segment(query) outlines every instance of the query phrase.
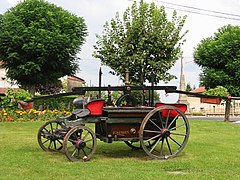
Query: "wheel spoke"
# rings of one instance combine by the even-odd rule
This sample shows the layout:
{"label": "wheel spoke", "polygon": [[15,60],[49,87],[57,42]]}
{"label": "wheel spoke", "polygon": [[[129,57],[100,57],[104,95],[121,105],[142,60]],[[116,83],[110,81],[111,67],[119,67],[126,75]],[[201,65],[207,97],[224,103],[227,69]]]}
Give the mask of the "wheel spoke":
{"label": "wheel spoke", "polygon": [[163,126],[163,121],[161,113],[161,111],[158,111],[159,119],[163,130],[164,127]]}
{"label": "wheel spoke", "polygon": [[51,122],[50,124],[50,128],[52,129],[50,129],[53,134],[53,127]]}
{"label": "wheel spoke", "polygon": [[182,147],[182,145],[180,144],[170,136],[169,137],[170,139],[180,147]]}
{"label": "wheel spoke", "polygon": [[161,136],[153,146],[150,151],[151,153],[153,151],[162,138]]}
{"label": "wheel spoke", "polygon": [[53,141],[54,145],[54,149],[58,149],[56,147],[56,141],[55,140]]}
{"label": "wheel spoke", "polygon": [[87,154],[83,148],[82,150],[85,156],[87,156]]}
{"label": "wheel spoke", "polygon": [[161,131],[162,129],[155,123],[150,119],[148,120],[154,125]]}
{"label": "wheel spoke", "polygon": [[171,130],[169,131],[174,130],[180,127],[185,126],[185,123],[182,124],[177,126],[170,129]]}
{"label": "wheel spoke", "polygon": [[177,119],[179,115],[175,116],[174,118],[170,123],[167,128],[169,129],[172,125]]}
{"label": "wheel spoke", "polygon": [[172,156],[172,151],[169,143],[168,138],[166,138],[167,145],[170,153]]}
{"label": "wheel spoke", "polygon": [[[47,129],[46,128],[46,127],[42,128],[46,130],[46,132],[50,133],[48,132],[51,132]],[[41,131],[44,132],[43,130]]]}
{"label": "wheel spoke", "polygon": [[82,138],[83,142],[90,133],[88,131],[86,134],[86,135]]}
{"label": "wheel spoke", "polygon": [[80,139],[82,139],[82,136],[83,130],[79,130],[77,133],[79,134],[77,134]]}
{"label": "wheel spoke", "polygon": [[163,155],[163,151],[164,143],[164,137],[162,140],[160,151],[160,155]]}
{"label": "wheel spoke", "polygon": [[165,125],[165,128],[167,128],[168,120],[169,120],[170,110],[168,108],[168,112]]}
{"label": "wheel spoke", "polygon": [[77,158],[80,158],[80,150],[82,149],[78,149],[78,153]]}
{"label": "wheel spoke", "polygon": [[77,142],[75,141],[77,140],[69,139],[67,140],[73,143]]}
{"label": "wheel spoke", "polygon": [[86,146],[84,147],[90,150],[92,150],[94,149],[88,146]]}
{"label": "wheel spoke", "polygon": [[83,142],[85,142],[86,143],[94,140],[95,139],[90,139]]}
{"label": "wheel spoke", "polygon": [[61,141],[58,139],[57,140],[61,146],[62,145],[63,145]]}
{"label": "wheel spoke", "polygon": [[144,132],[156,133],[159,134],[159,131],[148,130],[144,130]]}
{"label": "wheel spoke", "polygon": [[72,134],[73,138],[78,139],[79,136],[78,136],[77,132],[76,132]]}
{"label": "wheel spoke", "polygon": [[49,150],[52,144],[52,140],[51,139],[48,147]]}
{"label": "wheel spoke", "polygon": [[157,135],[146,140],[143,141],[145,142],[149,142],[149,141],[154,139],[162,135],[160,134]]}
{"label": "wheel spoke", "polygon": [[43,142],[41,143],[44,144],[49,141],[51,140],[49,139],[47,139]]}
{"label": "wheel spoke", "polygon": [[183,136],[187,136],[187,134],[179,133],[175,132],[171,132],[171,134],[176,135]]}
{"label": "wheel spoke", "polygon": [[78,149],[76,147],[71,155],[71,157],[75,157],[74,156]]}
{"label": "wheel spoke", "polygon": [[40,135],[43,137],[45,133],[48,133],[43,131],[44,130],[41,130]]}

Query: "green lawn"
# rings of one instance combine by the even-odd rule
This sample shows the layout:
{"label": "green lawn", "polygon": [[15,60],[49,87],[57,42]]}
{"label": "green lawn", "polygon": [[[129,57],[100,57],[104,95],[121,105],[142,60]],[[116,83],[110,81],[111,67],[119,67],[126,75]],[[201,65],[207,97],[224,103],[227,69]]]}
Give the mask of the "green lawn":
{"label": "green lawn", "polygon": [[189,140],[184,150],[175,158],[167,160],[155,160],[150,158],[141,150],[132,150],[122,142],[115,142],[109,144],[98,141],[97,149],[90,161],[82,163],[74,163],[69,161],[63,153],[58,153],[44,152],[38,145],[36,136],[38,129],[44,122],[22,122],[0,123],[0,179],[78,179],[92,179],[96,180],[101,179],[105,180],[110,179],[145,179],[143,180],[163,179],[240,179],[240,126],[235,124],[218,121],[190,121],[190,126],[191,130]]}

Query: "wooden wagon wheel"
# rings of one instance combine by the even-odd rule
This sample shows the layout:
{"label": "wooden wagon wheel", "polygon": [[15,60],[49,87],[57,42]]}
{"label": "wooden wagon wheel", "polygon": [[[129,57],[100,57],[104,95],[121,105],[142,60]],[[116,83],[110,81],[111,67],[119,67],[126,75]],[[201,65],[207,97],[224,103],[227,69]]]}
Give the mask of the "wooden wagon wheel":
{"label": "wooden wagon wheel", "polygon": [[69,160],[74,161],[85,161],[89,160],[94,153],[96,149],[97,142],[96,137],[93,131],[89,128],[85,126],[75,126],[65,135],[63,145],[65,153],[65,154]]}
{"label": "wooden wagon wheel", "polygon": [[37,137],[40,147],[45,151],[58,151],[62,149],[63,147],[63,138],[67,131],[64,122],[56,120],[51,120],[45,123],[39,128]]}
{"label": "wooden wagon wheel", "polygon": [[190,130],[189,123],[184,113],[177,108],[173,106],[163,106],[156,108],[151,111],[147,114],[143,120],[140,128],[139,137],[143,149],[150,157],[158,159],[167,159],[175,156],[181,152],[184,148],[188,140]]}

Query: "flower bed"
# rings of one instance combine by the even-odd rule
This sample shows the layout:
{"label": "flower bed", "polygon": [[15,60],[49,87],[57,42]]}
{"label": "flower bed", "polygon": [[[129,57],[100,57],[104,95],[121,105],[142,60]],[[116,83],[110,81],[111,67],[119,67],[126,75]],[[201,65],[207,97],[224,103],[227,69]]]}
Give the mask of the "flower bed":
{"label": "flower bed", "polygon": [[70,112],[65,110],[60,111],[56,109],[52,110],[46,109],[48,110],[38,111],[40,110],[30,109],[29,111],[19,110],[6,110],[4,109],[0,111],[0,122],[4,122],[23,121],[45,121],[53,119],[56,119],[57,116],[65,116],[69,114],[70,114]]}

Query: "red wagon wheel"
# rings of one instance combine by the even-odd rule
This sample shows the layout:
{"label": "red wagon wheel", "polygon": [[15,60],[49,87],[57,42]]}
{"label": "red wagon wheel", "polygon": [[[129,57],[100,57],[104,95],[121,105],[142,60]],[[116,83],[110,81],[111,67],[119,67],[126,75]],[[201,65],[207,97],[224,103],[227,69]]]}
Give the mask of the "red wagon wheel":
{"label": "red wagon wheel", "polygon": [[63,138],[67,131],[64,122],[63,122],[56,120],[50,120],[43,124],[39,129],[37,137],[38,139],[39,146],[45,151],[58,151],[62,149],[63,147]]}
{"label": "red wagon wheel", "polygon": [[170,106],[162,106],[154,109],[147,114],[142,122],[140,129],[139,136],[140,142],[143,149],[150,157],[158,159],[167,159],[175,156],[181,152],[184,148],[188,140],[190,130],[189,123],[184,113],[174,106]]}
{"label": "red wagon wheel", "polygon": [[96,149],[97,143],[96,137],[93,131],[89,128],[85,126],[75,126],[65,135],[63,145],[65,153],[65,154],[69,160],[74,161],[85,161],[89,160],[94,153]]}

